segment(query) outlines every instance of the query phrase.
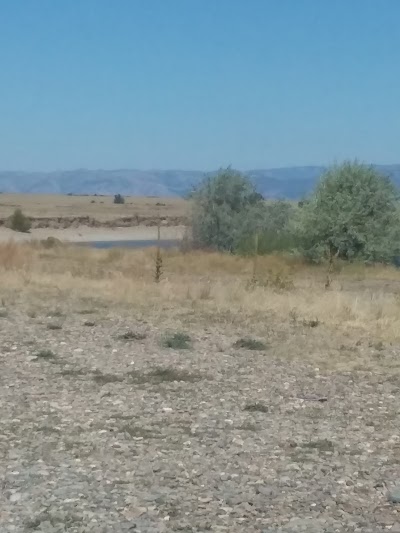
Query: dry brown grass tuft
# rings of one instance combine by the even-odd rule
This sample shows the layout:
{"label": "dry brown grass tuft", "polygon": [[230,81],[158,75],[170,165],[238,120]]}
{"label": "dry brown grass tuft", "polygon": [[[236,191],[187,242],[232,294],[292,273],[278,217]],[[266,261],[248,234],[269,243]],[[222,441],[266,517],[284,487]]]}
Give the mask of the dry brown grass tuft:
{"label": "dry brown grass tuft", "polygon": [[2,297],[23,296],[25,302],[32,304],[36,300],[77,299],[81,302],[93,301],[133,307],[135,311],[157,316],[163,315],[184,317],[195,316],[207,320],[229,321],[240,324],[264,325],[272,315],[281,321],[300,325],[317,318],[324,326],[338,328],[342,331],[359,330],[389,340],[400,339],[400,272],[390,267],[367,267],[360,265],[342,265],[336,273],[330,290],[324,290],[325,267],[309,266],[297,259],[272,256],[260,258],[257,265],[259,278],[268,280],[289,274],[293,284],[285,291],[270,283],[260,284],[249,289],[249,281],[252,275],[252,259],[216,253],[191,252],[183,254],[176,250],[166,250],[164,254],[164,279],[157,285],[153,280],[155,249],[131,250],[114,249],[107,251],[74,246],[46,249],[37,243],[30,244],[0,243],[0,289]]}

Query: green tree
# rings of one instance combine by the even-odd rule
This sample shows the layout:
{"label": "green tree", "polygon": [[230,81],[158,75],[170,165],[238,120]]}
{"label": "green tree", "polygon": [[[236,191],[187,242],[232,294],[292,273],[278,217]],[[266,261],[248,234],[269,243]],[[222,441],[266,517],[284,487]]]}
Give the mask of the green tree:
{"label": "green tree", "polygon": [[311,198],[299,208],[297,230],[299,239],[306,256],[314,260],[337,257],[350,260],[354,259],[389,262],[400,253],[400,230],[397,194],[395,187],[389,178],[381,175],[373,168],[354,162],[346,162],[338,166],[334,166],[325,173]]}
{"label": "green tree", "polygon": [[243,228],[253,224],[257,219],[257,214],[264,205],[263,197],[255,189],[251,181],[237,171],[228,168],[220,170],[214,177],[206,177],[192,194],[193,205],[192,220],[192,233],[195,246],[205,247],[234,252],[243,233]]}

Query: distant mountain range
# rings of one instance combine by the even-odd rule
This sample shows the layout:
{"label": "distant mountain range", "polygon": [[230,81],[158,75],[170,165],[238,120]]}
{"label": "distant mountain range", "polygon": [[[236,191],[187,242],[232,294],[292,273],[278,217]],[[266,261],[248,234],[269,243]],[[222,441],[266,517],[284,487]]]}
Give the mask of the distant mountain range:
{"label": "distant mountain range", "polygon": [[[185,196],[201,179],[206,173],[197,171],[163,170],[151,171],[144,171],[127,169],[115,170],[95,170],[80,169],[71,171],[41,172],[0,171],[0,191],[6,193],[25,193],[91,195],[111,195],[116,194],[142,196]],[[265,198],[299,199],[310,193],[326,168],[321,166],[308,166],[253,170],[244,172],[254,183],[258,191],[263,194]],[[400,187],[400,164],[396,165],[375,165],[378,170],[392,179],[396,185]]]}

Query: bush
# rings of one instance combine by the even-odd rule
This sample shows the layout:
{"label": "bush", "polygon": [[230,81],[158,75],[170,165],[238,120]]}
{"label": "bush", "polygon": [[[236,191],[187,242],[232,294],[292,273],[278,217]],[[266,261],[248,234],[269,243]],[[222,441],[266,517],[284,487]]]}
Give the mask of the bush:
{"label": "bush", "polygon": [[124,204],[125,202],[125,198],[120,194],[116,194],[114,197],[114,204]]}
{"label": "bush", "polygon": [[[289,202],[277,201],[266,203],[261,195],[255,190],[254,186],[248,178],[230,168],[220,171],[213,177],[206,177],[198,188],[193,191],[191,196],[193,200],[192,225],[192,243],[194,247],[215,249],[248,255],[255,253],[255,236],[258,235],[257,253],[267,253],[291,249],[294,245],[294,237],[290,230],[290,224],[293,218],[294,208]],[[187,238],[182,245],[185,249],[189,249],[189,244]]]}
{"label": "bush", "polygon": [[297,226],[298,238],[305,256],[312,260],[317,261],[326,258],[331,261],[335,257],[347,260],[360,260],[372,262],[389,262],[400,253],[400,221],[396,190],[389,178],[381,175],[373,168],[354,162],[346,162],[328,170],[322,178],[313,196],[298,211],[298,221]]}
{"label": "bush", "polygon": [[37,353],[36,354],[36,358],[41,359],[53,359],[57,356],[51,350],[45,349],[43,350],[42,350]]}
{"label": "bush", "polygon": [[20,209],[16,209],[12,215],[9,220],[9,226],[12,230],[25,233],[30,231],[31,227],[31,222],[29,218],[24,215]]}
{"label": "bush", "polygon": [[63,245],[62,241],[55,237],[51,236],[47,237],[49,238],[40,241],[42,246],[47,249],[58,248],[63,246]]}
{"label": "bush", "polygon": [[238,349],[243,348],[243,349],[259,351],[263,351],[267,349],[267,345],[263,342],[259,340],[248,337],[244,337],[246,338],[241,338],[235,342],[233,346]]}
{"label": "bush", "polygon": [[227,168],[218,172],[215,176],[205,178],[198,188],[193,191],[192,234],[195,245],[199,247],[234,252],[242,235],[243,227],[253,226],[249,230],[255,232],[254,221],[259,219],[257,214],[264,206],[263,198],[255,189],[252,183],[245,176],[231,169]]}
{"label": "bush", "polygon": [[190,349],[191,345],[191,339],[189,335],[185,333],[181,332],[177,332],[175,333],[166,335],[163,340],[163,346],[168,348],[177,349]]}

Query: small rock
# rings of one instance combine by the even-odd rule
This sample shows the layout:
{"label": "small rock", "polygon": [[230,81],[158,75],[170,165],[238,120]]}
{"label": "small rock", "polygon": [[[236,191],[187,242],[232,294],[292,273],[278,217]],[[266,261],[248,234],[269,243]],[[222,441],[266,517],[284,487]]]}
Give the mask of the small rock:
{"label": "small rock", "polygon": [[14,503],[19,502],[22,498],[22,494],[17,492],[13,494],[9,497],[10,502]]}
{"label": "small rock", "polygon": [[276,492],[274,488],[266,485],[259,485],[257,486],[256,487],[256,493],[265,496],[269,497],[274,496]]}
{"label": "small rock", "polygon": [[199,497],[198,500],[201,503],[208,503],[212,501],[212,497]]}
{"label": "small rock", "polygon": [[131,520],[139,517],[146,513],[147,509],[146,507],[132,507],[134,508],[129,508],[125,509],[122,513],[128,520]]}
{"label": "small rock", "polygon": [[400,503],[400,486],[395,486],[388,494],[388,500],[392,503],[396,503],[394,504]]}

